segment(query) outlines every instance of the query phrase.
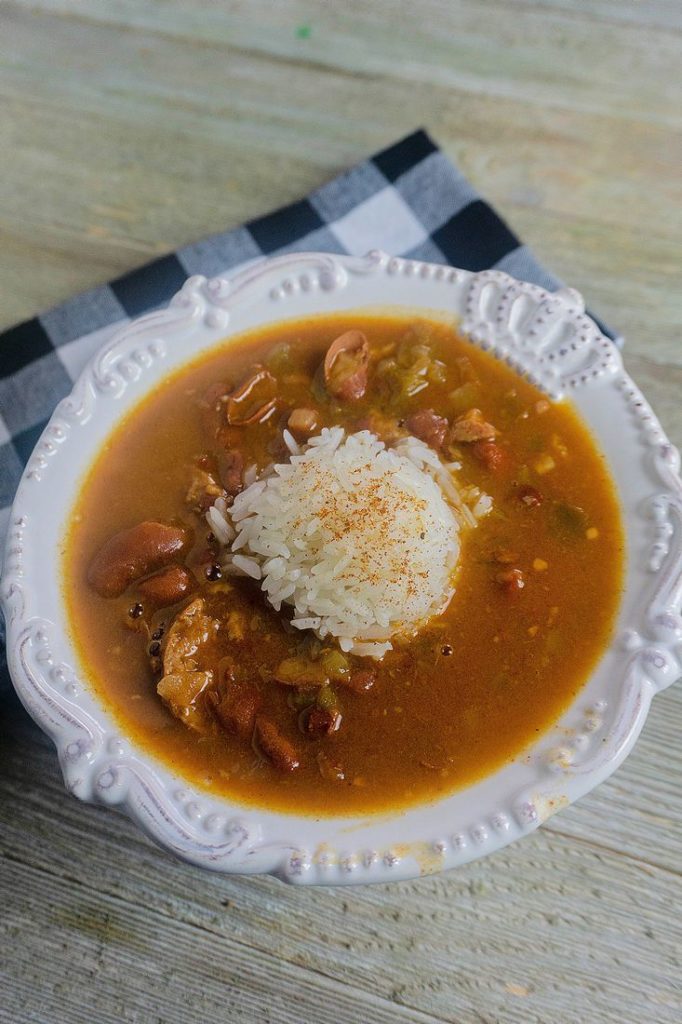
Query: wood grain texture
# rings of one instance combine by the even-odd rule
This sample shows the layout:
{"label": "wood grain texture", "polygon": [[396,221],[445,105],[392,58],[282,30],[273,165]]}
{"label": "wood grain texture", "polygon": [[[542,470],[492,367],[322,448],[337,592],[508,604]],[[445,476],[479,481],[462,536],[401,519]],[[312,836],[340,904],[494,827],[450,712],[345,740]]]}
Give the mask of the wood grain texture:
{"label": "wood grain texture", "polygon": [[[541,257],[627,336],[626,364],[651,399],[674,441],[682,443],[682,299],[679,290],[682,14],[676,1],[466,0],[280,1],[6,0],[0,8],[0,328],[177,246],[290,201],[379,147],[423,123]],[[0,711],[0,1021],[4,1024],[193,1024],[200,1021],[452,1024],[676,1024],[682,1017],[682,747],[682,691],[678,686],[657,698],[636,750],[613,778],[521,844],[449,875],[363,890],[295,890],[269,879],[219,879],[172,861],[113,812],[84,806],[65,795],[52,749],[13,698]]]}

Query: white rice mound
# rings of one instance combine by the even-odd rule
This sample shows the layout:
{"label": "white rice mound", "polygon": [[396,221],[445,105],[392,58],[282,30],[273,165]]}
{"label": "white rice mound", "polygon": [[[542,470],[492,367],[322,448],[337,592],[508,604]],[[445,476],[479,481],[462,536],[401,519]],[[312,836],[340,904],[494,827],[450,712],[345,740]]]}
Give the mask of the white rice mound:
{"label": "white rice mound", "polygon": [[391,647],[390,637],[412,634],[431,617],[440,614],[451,600],[459,552],[459,527],[471,525],[490,508],[490,499],[475,489],[464,498],[455,481],[456,464],[445,465],[434,450],[412,436],[389,448],[369,430],[347,435],[341,427],[325,428],[301,449],[287,430],[284,439],[291,453],[289,462],[272,466],[236,497],[230,510],[220,499],[208,514],[208,523],[226,548],[224,570],[257,578],[269,602],[278,612],[283,604],[293,606],[292,626],[313,631],[320,639],[334,638],[344,651],[381,658]]}

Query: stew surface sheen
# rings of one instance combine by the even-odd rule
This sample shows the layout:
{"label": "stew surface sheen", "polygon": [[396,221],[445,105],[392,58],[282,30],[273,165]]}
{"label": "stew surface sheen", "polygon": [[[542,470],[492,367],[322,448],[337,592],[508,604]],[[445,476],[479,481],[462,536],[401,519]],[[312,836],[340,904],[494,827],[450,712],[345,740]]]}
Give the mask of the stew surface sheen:
{"label": "stew surface sheen", "polygon": [[[74,508],[63,555],[65,593],[72,634],[86,676],[129,738],[194,784],[249,806],[321,816],[383,812],[440,798],[483,777],[516,757],[557,719],[575,697],[609,642],[621,592],[624,542],[617,500],[604,460],[569,402],[553,403],[506,366],[460,337],[452,325],[434,320],[356,313],[286,322],[234,338],[166,378],[114,430],[88,472]],[[273,680],[272,670],[281,660],[306,653],[307,637],[287,631],[252,579],[211,579],[211,538],[203,514],[186,498],[199,465],[225,474],[224,451],[239,451],[246,466],[284,460],[280,436],[292,409],[314,409],[321,426],[341,425],[351,432],[370,425],[379,435],[421,410],[432,410],[452,423],[474,406],[496,429],[500,460],[463,443],[449,453],[462,464],[460,478],[492,496],[493,510],[463,535],[455,594],[446,611],[406,643],[395,644],[381,661],[350,657],[356,670],[371,669],[374,684],[368,689],[333,686],[334,708],[341,714],[341,727],[328,735],[306,736],[291,688]],[[172,715],[155,690],[160,677],[149,657],[151,633],[199,595],[224,626],[215,638],[214,659],[235,658],[240,676],[256,685],[269,717],[301,761],[296,771],[280,771],[250,744],[220,729],[196,732]],[[115,533],[151,519],[188,528],[194,537],[190,552],[177,557],[191,577],[192,596],[169,611],[148,609],[135,583],[119,596],[101,597],[87,578],[95,555]],[[369,384],[365,396],[346,403],[325,393],[319,369],[330,344],[339,334],[356,329],[365,333],[370,345]],[[216,425],[214,397],[236,390],[259,363],[276,378],[280,405],[265,422],[242,426]],[[416,352],[427,350],[438,366],[425,387],[411,395]]]}

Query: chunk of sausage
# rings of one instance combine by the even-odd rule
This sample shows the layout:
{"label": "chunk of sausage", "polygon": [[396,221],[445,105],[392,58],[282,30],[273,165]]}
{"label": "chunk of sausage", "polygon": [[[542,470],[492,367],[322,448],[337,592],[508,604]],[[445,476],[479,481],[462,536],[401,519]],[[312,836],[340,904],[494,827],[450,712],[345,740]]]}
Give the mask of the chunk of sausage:
{"label": "chunk of sausage", "polygon": [[301,765],[297,752],[292,744],[284,737],[280,733],[276,726],[268,719],[258,715],[256,719],[254,735],[258,749],[277,770],[284,772],[292,772]]}
{"label": "chunk of sausage", "polygon": [[430,446],[437,449],[443,445],[449,425],[447,419],[438,415],[431,408],[412,413],[406,420],[406,427],[411,434]]}
{"label": "chunk of sausage", "polygon": [[191,532],[183,528],[152,521],[148,521],[117,533],[105,543],[95,556],[89,568],[88,580],[92,587],[103,597],[116,597],[123,593],[131,583],[181,558],[191,545]]}
{"label": "chunk of sausage", "polygon": [[369,353],[369,344],[365,335],[357,330],[350,330],[337,337],[328,348],[323,365],[325,384],[328,390],[333,396],[342,400],[354,401],[363,397],[367,388]]}
{"label": "chunk of sausage", "polygon": [[194,587],[193,577],[181,566],[171,566],[142,581],[138,587],[140,595],[146,600],[158,608],[167,607],[178,602],[188,595]]}
{"label": "chunk of sausage", "polygon": [[256,687],[251,684],[242,682],[232,684],[226,692],[213,690],[208,694],[208,698],[217,719],[226,731],[243,739],[249,739],[253,733],[256,717],[262,705],[262,697]]}
{"label": "chunk of sausage", "polygon": [[493,425],[485,421],[480,410],[473,408],[457,418],[450,432],[450,439],[455,442],[468,443],[484,440],[491,440],[497,435],[497,431]]}

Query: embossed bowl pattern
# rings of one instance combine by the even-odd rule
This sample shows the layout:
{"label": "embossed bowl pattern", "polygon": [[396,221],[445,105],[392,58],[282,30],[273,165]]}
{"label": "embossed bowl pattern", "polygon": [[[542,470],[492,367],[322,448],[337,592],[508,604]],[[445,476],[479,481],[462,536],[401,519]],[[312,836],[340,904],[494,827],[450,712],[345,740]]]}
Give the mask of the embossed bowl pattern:
{"label": "embossed bowl pattern", "polygon": [[[584,794],[613,772],[630,750],[644,722],[652,697],[682,674],[682,492],[677,454],[640,391],[624,371],[619,352],[586,315],[580,295],[568,288],[553,294],[495,271],[473,273],[372,253],[362,259],[307,252],[268,260],[227,278],[191,277],[167,308],[126,325],[92,360],[68,397],[58,405],[27,466],[12,509],[1,591],[8,631],[8,659],[14,684],[27,710],[55,743],[67,788],[79,798],[123,808],[158,844],[193,863],[219,871],[245,873],[270,872],[289,882],[331,884],[387,881],[450,868],[493,851],[535,829],[548,816]],[[353,819],[300,817],[241,806],[194,787],[129,740],[89,686],[70,640],[60,584],[59,550],[80,480],[105,438],[124,414],[172,370],[238,332],[290,318],[355,309],[396,309],[457,316],[463,333],[555,398],[570,396],[604,452],[618,489],[627,540],[626,582],[613,641],[573,705],[525,754],[478,783],[441,800],[394,814]]]}

